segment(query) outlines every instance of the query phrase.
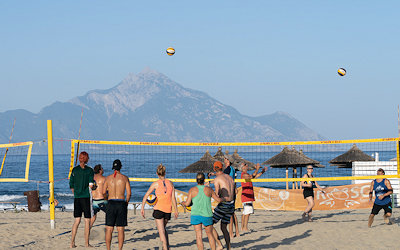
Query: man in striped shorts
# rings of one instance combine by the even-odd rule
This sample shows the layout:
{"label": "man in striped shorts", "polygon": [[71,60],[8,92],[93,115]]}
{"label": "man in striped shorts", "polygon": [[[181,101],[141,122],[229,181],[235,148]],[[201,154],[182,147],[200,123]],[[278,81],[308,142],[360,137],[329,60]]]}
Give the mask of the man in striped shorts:
{"label": "man in striped shorts", "polygon": [[[214,181],[215,189],[216,194],[225,201],[218,204],[214,210],[213,217],[213,223],[216,224],[221,220],[221,230],[223,233],[226,244],[227,249],[230,249],[230,236],[226,226],[230,223],[231,216],[233,215],[235,208],[234,197],[235,193],[234,186],[234,182],[232,178],[228,175],[222,172],[223,166],[221,162],[218,161],[214,163],[214,170],[216,173],[216,177]],[[219,238],[217,232],[214,227],[213,233],[219,247],[222,248],[222,244]]]}

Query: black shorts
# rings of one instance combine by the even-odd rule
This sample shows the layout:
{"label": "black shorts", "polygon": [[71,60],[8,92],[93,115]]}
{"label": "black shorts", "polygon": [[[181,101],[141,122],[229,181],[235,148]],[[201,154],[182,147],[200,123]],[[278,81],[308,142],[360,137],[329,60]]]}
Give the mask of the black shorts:
{"label": "black shorts", "polygon": [[154,210],[153,213],[153,217],[156,219],[163,219],[170,220],[171,218],[171,213],[166,213],[162,211],[158,210]]}
{"label": "black shorts", "polygon": [[308,197],[313,197],[314,199],[314,191],[311,189],[312,190],[308,189],[304,189],[303,192],[304,199],[306,199]]}
{"label": "black shorts", "polygon": [[84,213],[84,218],[91,218],[91,209],[90,198],[74,198],[74,216],[75,218],[79,218],[83,215],[81,214]]}
{"label": "black shorts", "polygon": [[371,213],[372,214],[377,215],[381,209],[384,209],[385,214],[390,213],[392,213],[392,204],[390,201],[388,204],[384,205],[379,205],[374,203]]}
{"label": "black shorts", "polygon": [[123,227],[127,226],[127,218],[128,210],[127,208],[128,204],[126,201],[122,200],[108,200],[108,203],[106,207],[106,217],[105,222],[106,220],[106,226],[110,226],[112,227],[116,226],[119,227]]}

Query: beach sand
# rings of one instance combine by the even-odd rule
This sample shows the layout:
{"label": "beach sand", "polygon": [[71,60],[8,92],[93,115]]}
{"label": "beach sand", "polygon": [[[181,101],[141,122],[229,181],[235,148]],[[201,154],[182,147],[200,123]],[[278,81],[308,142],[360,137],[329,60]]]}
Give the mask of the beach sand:
{"label": "beach sand", "polygon": [[[387,248],[396,249],[400,244],[400,208],[394,209],[394,225],[385,225],[383,219],[383,209],[375,218],[372,228],[367,228],[367,220],[371,209],[323,211],[314,211],[314,222],[302,222],[301,217],[301,212],[271,211],[256,210],[254,215],[250,216],[249,228],[251,232],[241,233],[241,236],[232,239],[232,249],[266,249],[270,248],[285,249],[306,249],[382,249]],[[70,244],[71,228],[73,221],[72,212],[56,212],[56,229],[50,230],[49,211],[33,213],[25,212],[16,213],[10,211],[0,214],[0,249],[68,249]],[[129,210],[124,249],[158,249],[159,245],[158,233],[155,227],[155,223],[151,215],[152,210],[146,210],[146,220],[138,214],[134,215],[134,210]],[[190,223],[190,214],[181,213],[177,220],[171,219],[168,227],[171,249],[196,249],[195,233]],[[105,249],[104,232],[104,225],[105,217],[104,213],[100,212],[90,237],[92,245],[96,248]],[[84,249],[83,228],[85,222],[82,221],[78,231],[76,242],[77,249]],[[112,248],[117,249],[117,235],[114,230]],[[203,229],[203,239],[205,248],[210,249],[207,238]],[[241,219],[241,212],[236,212],[239,222]],[[218,223],[217,230],[222,238]]]}

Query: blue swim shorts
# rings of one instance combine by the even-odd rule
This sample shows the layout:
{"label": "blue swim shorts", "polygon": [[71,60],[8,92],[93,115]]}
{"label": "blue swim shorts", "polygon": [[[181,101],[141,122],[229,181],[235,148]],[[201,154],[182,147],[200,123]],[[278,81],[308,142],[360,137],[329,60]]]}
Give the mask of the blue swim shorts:
{"label": "blue swim shorts", "polygon": [[197,215],[191,215],[191,225],[195,225],[202,224],[205,226],[213,225],[213,218],[211,217],[205,217]]}
{"label": "blue swim shorts", "polygon": [[101,209],[103,212],[107,212],[106,211],[107,200],[102,199],[96,200],[98,199],[93,199],[93,206],[94,214],[97,214]]}

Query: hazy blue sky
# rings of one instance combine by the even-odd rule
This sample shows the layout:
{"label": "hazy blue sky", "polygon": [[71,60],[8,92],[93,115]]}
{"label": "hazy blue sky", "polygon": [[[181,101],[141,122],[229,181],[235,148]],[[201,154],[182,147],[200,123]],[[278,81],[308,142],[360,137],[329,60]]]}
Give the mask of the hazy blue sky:
{"label": "hazy blue sky", "polygon": [[[400,1],[231,1],[126,1],[0,1],[0,112],[15,109],[25,109],[37,113],[45,106],[57,101],[66,101],[94,89],[108,89],[119,83],[129,72],[137,73],[147,66],[164,74],[186,87],[203,91],[222,102],[238,109],[243,115],[256,116],[282,111],[289,113],[313,129],[331,139],[341,139],[391,137],[397,136],[397,107],[399,103],[400,73]],[[165,50],[169,45],[175,47],[177,53],[172,57],[165,55]],[[338,67],[345,67],[348,74],[344,77],[337,76]]]}

